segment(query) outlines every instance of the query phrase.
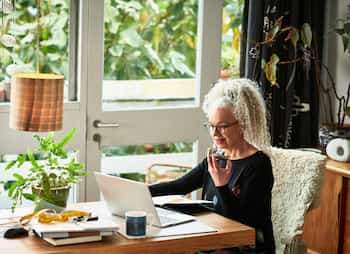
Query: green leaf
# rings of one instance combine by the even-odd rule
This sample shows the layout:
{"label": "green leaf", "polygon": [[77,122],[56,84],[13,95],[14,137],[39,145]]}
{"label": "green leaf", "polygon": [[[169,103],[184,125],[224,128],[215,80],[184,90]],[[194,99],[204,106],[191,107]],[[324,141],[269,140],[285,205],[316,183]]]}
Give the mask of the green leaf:
{"label": "green leaf", "polygon": [[111,22],[108,27],[108,29],[111,34],[117,34],[117,33],[119,30],[121,23],[119,22],[114,22],[116,21],[112,22]]}
{"label": "green leaf", "polygon": [[22,193],[23,197],[27,199],[28,200],[35,201],[37,198],[37,196],[33,194],[29,193]]}
{"label": "green leaf", "polygon": [[12,168],[17,162],[17,160],[13,160],[11,161],[6,165],[5,170],[6,171]]}
{"label": "green leaf", "polygon": [[14,183],[15,183],[17,182],[13,180],[9,180],[7,181],[6,181],[3,187],[5,191],[9,190]]}
{"label": "green leaf", "polygon": [[34,34],[32,33],[28,33],[26,36],[21,39],[21,43],[22,45],[24,44],[28,44],[34,42],[35,38]]}
{"label": "green leaf", "polygon": [[42,182],[41,180],[44,195],[46,196],[44,197],[50,197],[50,186],[48,176],[44,173],[40,175],[43,177],[41,178]]}
{"label": "green leaf", "polygon": [[261,60],[261,69],[264,69],[266,65],[266,61],[263,57]]}
{"label": "green leaf", "polygon": [[194,77],[195,75],[188,67],[184,62],[185,60],[185,56],[175,51],[171,51],[170,54],[170,59],[173,67],[182,74],[186,74],[191,77]]}
{"label": "green leaf", "polygon": [[68,14],[66,13],[61,13],[54,24],[53,23],[52,30],[53,31],[63,31],[63,30],[68,23],[69,17],[68,19]]}
{"label": "green leaf", "polygon": [[48,53],[47,56],[50,61],[59,61],[61,57],[61,55],[60,54],[52,53]]}
{"label": "green leaf", "polygon": [[113,56],[118,57],[122,56],[123,52],[123,46],[117,45],[115,45],[113,46],[108,49],[109,53]]}
{"label": "green leaf", "polygon": [[8,190],[8,196],[11,197],[14,195],[17,195],[16,194],[16,193],[14,194],[14,193],[19,185],[20,184],[16,181],[12,184],[11,184],[10,188]]}
{"label": "green leaf", "polygon": [[15,178],[21,183],[25,182],[25,178],[21,175],[17,173],[14,173],[13,176]]}
{"label": "green leaf", "polygon": [[267,79],[271,84],[271,86],[275,86],[279,87],[278,83],[277,82],[277,74],[276,76],[277,70],[277,65],[279,61],[279,59],[278,55],[274,54],[272,56],[271,54],[270,60],[265,66],[264,72]]}
{"label": "green leaf", "polygon": [[277,54],[272,54],[270,58],[270,63],[275,65],[279,62],[279,58]]}
{"label": "green leaf", "polygon": [[30,161],[34,167],[38,168],[39,166],[33,155],[32,151],[28,149],[27,151],[27,155]]}
{"label": "green leaf", "polygon": [[5,48],[1,47],[0,48],[0,64],[1,62],[4,66],[10,64],[12,61],[11,55],[10,51]]}
{"label": "green leaf", "polygon": [[62,30],[54,30],[56,31],[52,32],[52,36],[51,39],[39,42],[43,46],[56,46],[60,48],[63,48],[66,44],[67,40],[67,36],[65,32]]}
{"label": "green leaf", "polygon": [[134,25],[127,29],[122,32],[121,33],[121,40],[127,44],[135,48],[138,48],[142,46],[143,44],[143,40],[139,34],[137,32],[137,27],[138,26]]}
{"label": "green leaf", "polygon": [[59,141],[57,145],[57,149],[61,149],[63,147],[72,139],[75,134],[77,130],[76,128],[72,128],[66,136],[65,136]]}
{"label": "green leaf", "polygon": [[23,154],[19,155],[17,159],[18,163],[17,162],[17,167],[20,168],[23,164],[24,163],[27,161],[27,156],[26,154]]}
{"label": "green leaf", "polygon": [[301,40],[303,41],[304,45],[304,47],[311,48],[312,37],[312,33],[310,25],[308,23],[304,23],[302,26],[301,31]]}
{"label": "green leaf", "polygon": [[272,37],[273,39],[275,37],[278,32],[279,32],[280,28],[277,24],[275,24],[272,29],[271,31]]}
{"label": "green leaf", "polygon": [[157,53],[153,49],[151,46],[152,45],[147,44],[146,46],[145,44],[145,47],[147,54],[155,64],[155,65],[159,65],[159,68],[162,69],[164,68],[163,64],[160,58],[159,58]]}

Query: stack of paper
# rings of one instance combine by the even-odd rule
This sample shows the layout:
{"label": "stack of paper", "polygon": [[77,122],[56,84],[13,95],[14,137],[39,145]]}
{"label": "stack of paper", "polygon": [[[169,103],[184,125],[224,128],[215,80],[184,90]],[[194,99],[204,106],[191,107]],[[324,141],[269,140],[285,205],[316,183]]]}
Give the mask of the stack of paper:
{"label": "stack of paper", "polygon": [[86,242],[98,241],[102,240],[102,237],[105,236],[114,235],[112,234],[120,228],[115,222],[108,220],[97,220],[99,221],[75,222],[77,223],[70,222],[56,223],[44,224],[36,222],[31,224],[31,228],[35,234],[51,244],[56,246],[61,245],[72,244]]}

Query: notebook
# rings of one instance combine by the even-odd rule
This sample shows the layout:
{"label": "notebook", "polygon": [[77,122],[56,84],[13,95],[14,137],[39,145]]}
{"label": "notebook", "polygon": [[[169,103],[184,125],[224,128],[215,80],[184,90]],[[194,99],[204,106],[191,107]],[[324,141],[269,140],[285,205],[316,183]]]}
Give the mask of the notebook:
{"label": "notebook", "polygon": [[143,183],[130,180],[97,172],[95,172],[96,179],[100,190],[109,209],[113,215],[124,217],[126,211],[135,210],[142,210],[153,216],[152,225],[162,228],[195,220],[194,216],[189,215],[161,208],[155,207],[152,198],[151,194],[147,185]]}
{"label": "notebook", "polygon": [[206,211],[214,211],[214,208],[213,201],[203,200],[195,200],[189,199],[186,197],[182,195],[169,195],[165,196],[161,196],[153,197],[153,201],[156,206],[164,208],[178,211],[183,213],[190,214]]}

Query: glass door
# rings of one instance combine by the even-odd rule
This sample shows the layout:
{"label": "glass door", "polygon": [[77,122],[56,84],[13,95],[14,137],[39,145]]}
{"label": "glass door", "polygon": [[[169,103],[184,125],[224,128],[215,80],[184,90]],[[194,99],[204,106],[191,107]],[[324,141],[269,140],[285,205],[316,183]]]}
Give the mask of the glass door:
{"label": "glass door", "polygon": [[87,124],[86,167],[89,172],[87,177],[85,195],[87,201],[99,200],[99,193],[93,171],[100,171],[113,174],[128,173],[143,173],[150,164],[160,162],[193,165],[205,154],[209,141],[209,135],[201,124],[206,120],[201,110],[201,103],[204,95],[209,89],[211,83],[219,78],[222,12],[223,1],[201,0],[164,1],[160,0],[145,1],[141,0],[127,1],[112,0],[100,1],[83,1],[82,9],[83,15],[82,34],[86,34],[83,39],[86,44],[82,44],[82,60],[87,88]]}

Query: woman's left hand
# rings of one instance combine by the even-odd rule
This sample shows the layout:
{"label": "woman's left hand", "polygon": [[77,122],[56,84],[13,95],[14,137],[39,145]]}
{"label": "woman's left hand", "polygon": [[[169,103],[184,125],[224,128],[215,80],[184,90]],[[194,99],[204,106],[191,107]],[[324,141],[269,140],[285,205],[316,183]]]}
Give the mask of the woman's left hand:
{"label": "woman's left hand", "polygon": [[226,167],[224,168],[220,168],[216,159],[214,155],[212,155],[212,151],[209,147],[207,154],[208,170],[213,180],[216,187],[223,186],[227,184],[229,180],[231,173],[232,162],[229,160],[227,160]]}

